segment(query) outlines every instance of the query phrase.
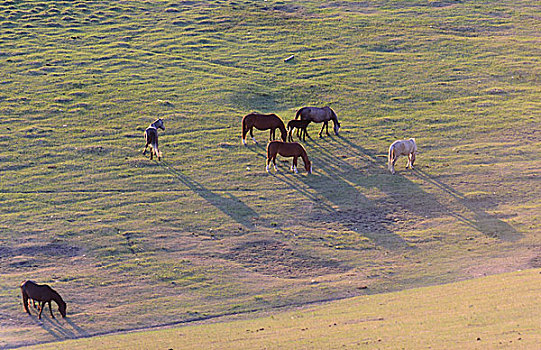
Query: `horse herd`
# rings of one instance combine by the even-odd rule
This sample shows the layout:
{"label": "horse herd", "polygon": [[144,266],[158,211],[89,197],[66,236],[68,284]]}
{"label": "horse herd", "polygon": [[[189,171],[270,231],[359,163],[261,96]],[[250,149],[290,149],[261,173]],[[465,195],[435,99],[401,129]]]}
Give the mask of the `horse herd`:
{"label": "horse herd", "polygon": [[[276,158],[278,154],[284,157],[293,157],[291,170],[298,174],[297,165],[297,161],[300,156],[303,160],[307,173],[312,173],[312,168],[311,163],[303,146],[296,142],[293,142],[293,131],[297,128],[297,137],[302,138],[304,142],[307,135],[307,127],[311,122],[323,124],[319,134],[320,138],[325,128],[328,136],[328,122],[333,121],[335,134],[338,135],[340,125],[335,112],[328,106],[322,108],[316,107],[304,107],[298,110],[294,119],[289,122],[286,129],[285,125],[281,118],[275,114],[269,114],[251,113],[243,117],[242,122],[242,142],[246,146],[246,136],[248,132],[253,141],[257,143],[253,135],[253,128],[260,130],[270,130],[269,141],[267,148],[266,170],[268,173],[270,164],[272,161],[275,171],[277,170],[276,163]],[[275,141],[275,133],[276,129],[280,129],[282,141]]]}
{"label": "horse herd", "polygon": [[[328,136],[328,122],[333,120],[334,128],[334,133],[338,135],[340,127],[336,114],[330,107],[326,106],[322,108],[316,107],[304,107],[298,110],[293,120],[289,121],[286,128],[281,118],[274,114],[269,114],[251,113],[242,118],[242,142],[246,146],[246,136],[248,132],[253,141],[257,143],[253,135],[253,128],[260,130],[270,130],[269,141],[267,149],[266,171],[269,172],[269,167],[272,160],[275,170],[277,170],[275,162],[277,154],[286,157],[292,157],[293,159],[291,170],[297,173],[297,161],[298,157],[302,157],[306,171],[310,174],[312,171],[312,165],[303,146],[296,142],[293,142],[293,131],[297,128],[297,137],[304,141],[307,134],[307,127],[311,122],[323,124],[318,136],[322,137],[324,128]],[[408,163],[406,167],[413,169],[417,147],[414,138],[407,140],[397,140],[390,145],[388,153],[388,168],[391,173],[395,174],[394,166],[399,156],[408,156]],[[275,141],[275,133],[276,129],[280,129],[282,141]]]}
{"label": "horse herd", "polygon": [[[253,141],[257,143],[253,135],[253,128],[260,130],[270,130],[269,141],[267,149],[266,171],[269,172],[269,167],[272,162],[276,172],[276,158],[278,154],[284,157],[293,157],[291,170],[298,174],[297,161],[299,157],[303,159],[305,169],[308,173],[312,173],[312,166],[306,151],[302,145],[293,141],[293,131],[297,128],[297,137],[304,140],[307,135],[307,127],[311,122],[323,124],[318,136],[322,137],[324,128],[328,136],[328,122],[333,121],[335,134],[338,135],[340,127],[336,114],[329,106],[321,108],[315,107],[304,107],[298,110],[294,119],[287,124],[287,129],[281,118],[275,114],[250,113],[242,118],[242,143],[246,146],[246,136],[249,132]],[[41,318],[44,306],[48,303],[52,319],[54,316],[51,307],[51,301],[56,301],[61,316],[66,318],[66,304],[57,292],[47,285],[39,285],[32,281],[25,281],[20,285],[25,311],[29,314],[30,299],[38,312],[38,318]],[[416,141],[412,138],[408,140],[399,140],[392,143],[389,148],[388,155],[388,168],[391,173],[395,174],[394,166],[399,156],[408,156],[408,163],[406,167],[413,167],[417,150]],[[147,153],[147,149],[150,145],[150,160],[155,155],[160,161],[162,156],[158,146],[158,129],[166,130],[162,119],[157,119],[144,131],[145,143],[143,154]],[[275,140],[276,128],[281,132],[281,140]]]}
{"label": "horse herd", "polygon": [[[329,136],[328,124],[331,120],[334,125],[334,133],[338,136],[340,125],[336,114],[329,106],[324,107],[303,107],[296,112],[295,119],[288,122],[287,129],[281,118],[275,114],[250,113],[242,118],[242,143],[246,146],[246,137],[249,132],[251,138],[257,144],[253,134],[253,129],[264,130],[270,130],[269,141],[267,148],[266,170],[268,173],[271,161],[276,172],[277,169],[275,161],[278,154],[284,157],[293,157],[291,170],[298,174],[297,161],[300,156],[303,160],[307,173],[312,173],[312,165],[303,146],[297,142],[293,142],[293,131],[297,128],[297,137],[305,141],[306,136],[310,137],[307,131],[307,127],[311,122],[323,124],[318,136],[322,137],[324,129]],[[407,140],[397,140],[390,145],[388,153],[388,170],[395,175],[394,165],[400,156],[408,156],[408,163],[406,167],[413,169],[417,147],[414,138]],[[151,149],[150,160],[155,154],[160,161],[161,155],[158,146],[158,129],[166,130],[162,119],[158,119],[146,129],[144,134],[146,143],[142,154],[146,154],[148,145]],[[281,132],[281,141],[275,141],[277,128]]]}

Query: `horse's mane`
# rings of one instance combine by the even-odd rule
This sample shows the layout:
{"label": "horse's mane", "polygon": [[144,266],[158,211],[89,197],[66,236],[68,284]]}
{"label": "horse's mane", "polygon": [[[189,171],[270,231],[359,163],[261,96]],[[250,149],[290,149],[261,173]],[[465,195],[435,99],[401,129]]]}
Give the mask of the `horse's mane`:
{"label": "horse's mane", "polygon": [[333,122],[338,122],[337,116],[333,109],[328,106],[325,107],[328,108],[330,110],[331,114],[331,120],[333,120]]}

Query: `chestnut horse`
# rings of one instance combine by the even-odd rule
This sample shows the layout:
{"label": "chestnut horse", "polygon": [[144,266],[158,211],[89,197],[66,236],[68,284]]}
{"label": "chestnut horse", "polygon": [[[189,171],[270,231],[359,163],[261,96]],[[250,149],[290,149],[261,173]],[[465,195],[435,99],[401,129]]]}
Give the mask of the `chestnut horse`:
{"label": "chestnut horse", "polygon": [[274,168],[277,172],[276,161],[277,153],[284,157],[293,157],[293,161],[292,163],[291,170],[298,174],[297,165],[297,161],[298,157],[302,157],[306,171],[310,174],[312,173],[312,167],[311,163],[303,146],[296,142],[290,143],[279,141],[271,141],[267,146],[267,150],[266,171],[269,172],[269,166],[271,161],[273,162]]}
{"label": "chestnut horse", "polygon": [[150,158],[152,161],[154,153],[160,161],[162,155],[158,148],[158,128],[165,131],[164,123],[162,119],[157,119],[146,129],[144,134],[146,143],[144,148],[143,155],[145,155],[149,144],[151,148]]}
{"label": "chestnut horse", "polygon": [[31,299],[38,302],[38,309],[39,311],[38,318],[41,319],[41,315],[44,307],[46,303],[48,303],[52,319],[55,318],[53,314],[51,305],[51,301],[55,301],[57,303],[59,311],[62,317],[66,317],[66,304],[58,293],[49,286],[47,285],[39,285],[32,281],[28,280],[23,282],[20,287],[21,289],[23,300],[23,305],[27,313],[30,314],[29,307],[29,299]]}
{"label": "chestnut horse", "polygon": [[259,130],[265,130],[270,129],[269,140],[275,140],[275,130],[280,128],[281,134],[281,138],[284,142],[286,141],[287,133],[284,123],[280,117],[275,114],[269,114],[251,113],[243,117],[242,122],[242,141],[245,146],[246,144],[246,135],[249,130],[251,138],[257,145],[257,142],[253,136],[253,129],[254,127]]}
{"label": "chestnut horse", "polygon": [[407,140],[398,140],[392,143],[389,148],[388,159],[388,168],[391,173],[395,174],[394,166],[399,156],[408,156],[408,163],[405,168],[411,167],[413,170],[413,165],[415,161],[415,157],[417,152],[417,148],[414,137]]}
{"label": "chestnut horse", "polygon": [[294,119],[298,119],[299,115],[301,120],[308,120],[317,123],[324,123],[318,136],[322,137],[323,129],[326,128],[326,134],[329,135],[328,128],[328,122],[332,119],[334,126],[334,131],[336,135],[338,135],[340,124],[334,111],[330,107],[326,106],[322,108],[316,107],[304,107],[298,110]]}
{"label": "chestnut horse", "polygon": [[296,127],[297,131],[297,137],[302,140],[305,141],[305,137],[308,136],[307,129],[308,124],[312,121],[309,120],[292,120],[287,123],[288,134],[288,140],[289,142],[293,142],[293,136],[292,138],[293,131]]}

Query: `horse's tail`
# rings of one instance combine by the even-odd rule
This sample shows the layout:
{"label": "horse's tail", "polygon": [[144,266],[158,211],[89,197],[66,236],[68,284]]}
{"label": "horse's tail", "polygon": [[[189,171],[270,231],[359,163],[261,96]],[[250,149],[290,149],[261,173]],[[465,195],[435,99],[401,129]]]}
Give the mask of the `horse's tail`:
{"label": "horse's tail", "polygon": [[241,126],[242,124],[242,141],[245,145],[246,144],[245,141],[246,135],[248,131],[247,124],[246,116],[245,115],[242,119]]}
{"label": "horse's tail", "polygon": [[23,282],[20,287],[21,289],[22,296],[23,300],[23,305],[25,310],[29,315],[30,313],[30,312],[28,308],[28,303],[29,297],[25,290],[25,286],[24,288],[25,282]]}
{"label": "horse's tail", "polygon": [[298,118],[305,108],[306,107],[304,107],[300,109],[296,112],[295,119],[299,119]]}
{"label": "horse's tail", "polygon": [[388,155],[388,159],[389,169],[395,156],[394,143],[389,147]]}

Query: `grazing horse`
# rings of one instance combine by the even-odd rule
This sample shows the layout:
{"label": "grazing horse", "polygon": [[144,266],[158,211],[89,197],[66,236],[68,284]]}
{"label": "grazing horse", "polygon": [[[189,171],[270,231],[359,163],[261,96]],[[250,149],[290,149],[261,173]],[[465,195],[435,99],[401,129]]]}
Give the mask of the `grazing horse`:
{"label": "grazing horse", "polygon": [[149,144],[151,148],[150,158],[152,161],[154,153],[160,161],[162,155],[158,148],[158,129],[165,131],[164,123],[162,119],[158,119],[154,122],[146,129],[144,134],[146,143],[144,148],[143,155],[145,155]]}
{"label": "grazing horse", "polygon": [[281,139],[286,143],[287,132],[284,123],[280,117],[275,114],[269,114],[251,113],[243,117],[242,122],[242,141],[245,146],[246,144],[246,135],[249,130],[251,138],[257,145],[257,142],[253,136],[253,129],[254,127],[259,130],[265,130],[270,129],[269,140],[275,140],[275,130],[280,128],[281,134]]}
{"label": "grazing horse", "polygon": [[334,131],[336,135],[338,135],[340,124],[334,111],[330,107],[326,106],[322,108],[314,107],[304,107],[298,110],[294,119],[298,119],[299,115],[301,120],[308,120],[317,123],[324,123],[318,136],[322,137],[323,129],[326,128],[326,134],[329,135],[328,128],[328,123],[331,119],[334,124]]}
{"label": "grazing horse", "polygon": [[293,143],[293,139],[292,134],[294,129],[296,128],[297,130],[297,137],[302,140],[305,141],[305,136],[308,136],[307,129],[308,124],[312,121],[308,120],[292,120],[287,123],[288,134],[288,141]]}
{"label": "grazing horse", "polygon": [[41,315],[44,307],[46,303],[48,303],[52,319],[55,318],[53,314],[51,305],[51,301],[55,301],[57,303],[59,311],[62,317],[66,317],[66,304],[58,293],[49,286],[47,285],[40,285],[28,280],[23,282],[20,287],[21,289],[23,300],[23,305],[27,313],[30,314],[29,307],[29,299],[31,299],[38,302],[38,311],[39,309],[38,319],[41,319]]}
{"label": "grazing horse", "polygon": [[398,140],[392,143],[389,148],[388,159],[388,168],[391,173],[395,174],[394,166],[399,156],[408,156],[408,163],[406,166],[406,168],[410,167],[412,169],[415,161],[415,157],[417,152],[417,148],[414,137],[407,140]]}
{"label": "grazing horse", "polygon": [[290,143],[279,141],[271,141],[267,146],[267,150],[266,171],[269,172],[269,166],[271,161],[273,162],[274,168],[277,172],[276,161],[277,153],[284,157],[293,157],[293,161],[292,163],[291,170],[298,174],[297,165],[297,161],[298,157],[302,157],[305,166],[305,170],[310,174],[312,173],[312,167],[311,163],[303,146],[296,142]]}

